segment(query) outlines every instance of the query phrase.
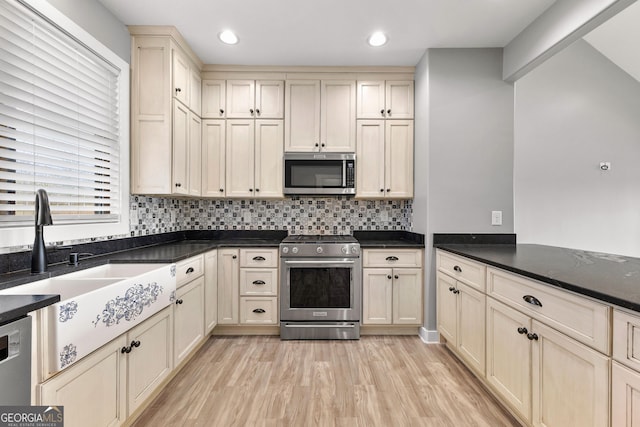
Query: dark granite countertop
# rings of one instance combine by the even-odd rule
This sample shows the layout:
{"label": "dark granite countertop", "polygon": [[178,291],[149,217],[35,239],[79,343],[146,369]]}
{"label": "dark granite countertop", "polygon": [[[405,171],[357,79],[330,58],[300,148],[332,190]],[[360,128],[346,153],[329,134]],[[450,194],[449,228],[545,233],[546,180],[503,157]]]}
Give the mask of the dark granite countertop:
{"label": "dark granite countertop", "polygon": [[30,312],[56,303],[60,301],[60,295],[2,295],[0,298],[0,326],[28,315],[26,314]]}
{"label": "dark granite countertop", "polygon": [[424,235],[422,234],[403,231],[354,231],[354,236],[360,244],[361,248],[424,248],[425,244]]}
{"label": "dark granite countertop", "polygon": [[636,311],[640,311],[640,258],[636,258],[565,248],[531,244],[501,244],[493,245],[471,244],[435,244],[437,248],[558,287]]}

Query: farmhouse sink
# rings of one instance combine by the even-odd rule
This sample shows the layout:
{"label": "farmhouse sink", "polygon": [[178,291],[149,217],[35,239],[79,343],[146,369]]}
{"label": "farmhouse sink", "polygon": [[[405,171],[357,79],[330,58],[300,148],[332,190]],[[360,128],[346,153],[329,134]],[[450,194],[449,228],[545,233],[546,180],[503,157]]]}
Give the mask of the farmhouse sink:
{"label": "farmhouse sink", "polygon": [[44,342],[46,374],[48,376],[71,365],[169,305],[175,300],[176,280],[175,264],[107,264],[92,268],[3,290],[0,294],[60,294],[61,301],[38,311],[36,317]]}

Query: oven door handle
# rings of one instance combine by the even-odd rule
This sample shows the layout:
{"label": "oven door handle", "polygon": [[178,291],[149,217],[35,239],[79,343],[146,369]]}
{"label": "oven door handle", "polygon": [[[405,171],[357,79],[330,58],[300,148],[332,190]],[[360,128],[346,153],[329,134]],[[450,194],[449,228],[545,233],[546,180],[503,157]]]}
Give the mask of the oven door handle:
{"label": "oven door handle", "polygon": [[284,260],[284,264],[300,265],[304,264],[311,265],[338,265],[336,264],[352,265],[356,262],[352,260],[333,260],[329,261],[325,260]]}
{"label": "oven door handle", "polygon": [[289,328],[355,328],[355,324],[336,325],[328,324],[285,324],[284,327]]}

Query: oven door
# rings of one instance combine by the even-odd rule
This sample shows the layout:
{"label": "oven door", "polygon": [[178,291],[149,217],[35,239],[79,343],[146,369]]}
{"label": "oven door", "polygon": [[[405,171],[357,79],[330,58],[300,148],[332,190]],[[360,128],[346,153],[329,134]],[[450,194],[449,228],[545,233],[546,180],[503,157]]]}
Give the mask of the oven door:
{"label": "oven door", "polygon": [[359,258],[340,258],[334,259],[300,258],[298,259],[281,259],[281,307],[280,320],[288,321],[359,321],[361,308],[361,264]]}

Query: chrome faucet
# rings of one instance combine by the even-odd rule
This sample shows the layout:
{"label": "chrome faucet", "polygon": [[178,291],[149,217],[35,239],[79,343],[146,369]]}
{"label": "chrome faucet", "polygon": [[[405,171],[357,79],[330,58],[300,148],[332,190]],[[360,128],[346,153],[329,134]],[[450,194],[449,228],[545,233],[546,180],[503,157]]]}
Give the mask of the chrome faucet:
{"label": "chrome faucet", "polygon": [[43,189],[38,189],[36,192],[35,205],[35,238],[32,252],[31,267],[31,273],[44,273],[47,269],[47,255],[43,235],[43,226],[53,224],[47,192]]}

